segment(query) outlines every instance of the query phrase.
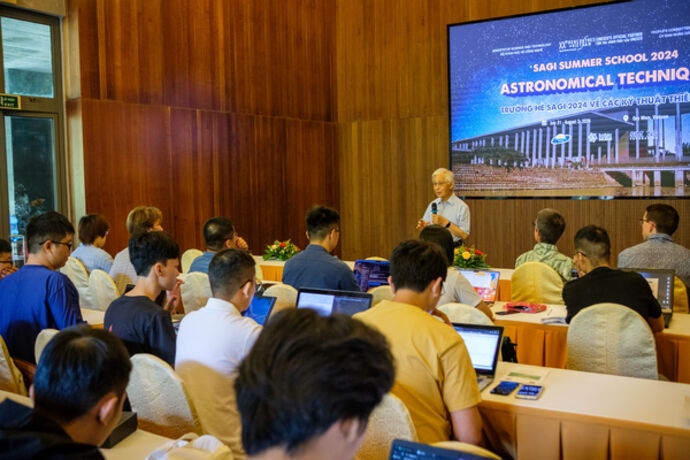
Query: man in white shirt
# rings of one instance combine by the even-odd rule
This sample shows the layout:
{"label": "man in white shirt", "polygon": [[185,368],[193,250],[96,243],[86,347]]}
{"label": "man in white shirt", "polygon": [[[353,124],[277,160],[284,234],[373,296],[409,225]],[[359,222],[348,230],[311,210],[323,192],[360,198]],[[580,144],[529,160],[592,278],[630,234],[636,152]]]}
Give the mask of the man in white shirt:
{"label": "man in white shirt", "polygon": [[456,247],[461,245],[463,241],[469,237],[470,229],[470,210],[466,203],[456,196],[454,192],[454,177],[452,172],[445,168],[440,168],[432,173],[432,183],[435,195],[438,197],[430,202],[423,216],[417,223],[416,227],[418,231],[430,224],[435,224],[440,225],[448,229],[451,233]]}
{"label": "man in white shirt", "polygon": [[241,427],[235,399],[233,385],[238,365],[251,349],[262,328],[252,319],[243,317],[241,313],[248,308],[255,292],[255,261],[247,251],[236,249],[227,249],[216,253],[209,266],[209,279],[213,296],[204,307],[185,316],[180,325],[177,341],[175,369],[184,382],[197,411],[204,431],[216,437],[230,447],[235,459],[246,458],[241,446]]}

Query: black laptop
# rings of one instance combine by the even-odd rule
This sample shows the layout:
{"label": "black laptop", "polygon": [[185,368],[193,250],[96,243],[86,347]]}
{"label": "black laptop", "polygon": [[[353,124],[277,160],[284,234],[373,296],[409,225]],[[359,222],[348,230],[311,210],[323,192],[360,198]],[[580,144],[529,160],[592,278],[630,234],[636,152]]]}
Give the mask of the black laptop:
{"label": "black laptop", "polygon": [[650,287],[661,308],[665,326],[668,327],[672,317],[674,301],[674,281],[675,271],[672,269],[659,269],[637,268],[626,268],[625,271],[633,271],[638,273],[645,278],[650,285]]}
{"label": "black laptop", "polygon": [[390,262],[386,261],[368,260],[356,260],[354,267],[354,275],[361,291],[366,292],[370,289],[383,285],[388,285],[388,278],[390,275]]}
{"label": "black laptop", "polygon": [[255,295],[252,300],[248,309],[243,314],[243,316],[252,318],[260,325],[264,324],[266,320],[270,315],[276,302],[276,298],[269,296]]}
{"label": "black laptop", "polygon": [[298,290],[297,304],[297,308],[309,308],[315,310],[322,316],[329,316],[334,313],[339,313],[346,314],[351,316],[355,314],[367,310],[372,306],[373,295],[363,292],[303,288]]}
{"label": "black laptop", "polygon": [[488,457],[455,450],[441,448],[415,442],[398,439],[395,439],[392,444],[390,453],[389,460],[425,460],[429,459],[442,460],[486,460]]}
{"label": "black laptop", "polygon": [[480,391],[487,387],[493,380],[496,372],[498,358],[502,342],[503,331],[503,327],[462,323],[453,323],[454,328],[462,338],[477,376],[478,386]]}

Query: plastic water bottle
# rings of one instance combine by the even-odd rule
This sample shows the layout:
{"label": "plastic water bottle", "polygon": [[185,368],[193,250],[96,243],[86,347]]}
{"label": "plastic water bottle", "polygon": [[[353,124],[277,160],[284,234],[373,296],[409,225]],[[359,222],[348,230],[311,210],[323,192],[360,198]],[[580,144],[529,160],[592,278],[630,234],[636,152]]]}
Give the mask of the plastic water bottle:
{"label": "plastic water bottle", "polygon": [[13,264],[18,268],[22,267],[25,262],[25,256],[24,235],[18,233],[18,221],[15,215],[10,215],[10,240]]}

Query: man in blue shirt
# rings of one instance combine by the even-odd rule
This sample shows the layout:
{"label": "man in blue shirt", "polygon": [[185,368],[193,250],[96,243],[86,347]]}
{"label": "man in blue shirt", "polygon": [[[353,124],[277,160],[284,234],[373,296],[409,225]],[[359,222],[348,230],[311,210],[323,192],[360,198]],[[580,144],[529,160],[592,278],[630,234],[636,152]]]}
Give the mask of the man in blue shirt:
{"label": "man in blue shirt", "polygon": [[65,264],[70,255],[74,232],[72,224],[62,215],[56,212],[48,212],[32,219],[27,226],[26,239],[29,253],[26,264],[16,272],[0,280],[0,333],[7,345],[10,355],[35,364],[34,351],[34,343],[39,331],[47,328],[62,329],[83,322],[79,304],[79,297],[77,289],[68,277],[56,271]]}
{"label": "man in blue shirt", "polygon": [[664,204],[652,204],[647,207],[640,222],[642,229],[642,236],[645,240],[644,242],[626,249],[621,252],[618,257],[618,267],[623,268],[637,268],[670,269],[675,270],[675,274],[685,285],[690,295],[690,250],[674,242],[672,236],[678,227],[679,221],[678,212],[671,206]]}
{"label": "man in blue shirt", "polygon": [[223,217],[213,217],[206,222],[204,226],[203,231],[207,251],[195,259],[191,265],[189,272],[200,272],[208,274],[209,265],[215,254],[221,250],[231,248],[248,249],[248,245],[244,239],[238,236],[231,221]]}
{"label": "man in blue shirt", "polygon": [[311,208],[306,215],[307,236],[310,242],[306,249],[294,256],[285,263],[283,274],[283,283],[288,284],[297,289],[304,288],[313,288],[355,291],[360,291],[353,272],[346,264],[330,254],[337,247],[340,232],[339,225],[339,215],[337,211],[329,207],[317,205]]}
{"label": "man in blue shirt", "polygon": [[[441,225],[446,228],[451,232],[456,247],[469,237],[470,229],[470,214],[469,207],[454,194],[454,180],[453,173],[449,170],[445,168],[438,168],[432,175],[432,185],[437,198],[430,203],[427,208],[423,217],[418,221],[416,226],[417,230],[423,229],[426,225],[433,224]],[[436,211],[433,210],[435,205]]]}

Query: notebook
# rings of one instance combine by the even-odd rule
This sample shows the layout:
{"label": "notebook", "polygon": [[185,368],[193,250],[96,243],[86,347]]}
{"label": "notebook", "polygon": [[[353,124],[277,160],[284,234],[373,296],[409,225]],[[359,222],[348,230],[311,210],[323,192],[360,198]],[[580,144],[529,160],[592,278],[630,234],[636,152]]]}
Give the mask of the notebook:
{"label": "notebook", "polygon": [[460,451],[441,448],[415,442],[399,439],[395,439],[392,444],[389,457],[389,460],[426,460],[430,459],[443,460],[477,460],[486,459],[487,457]]}
{"label": "notebook", "polygon": [[658,269],[636,268],[626,268],[625,271],[635,271],[645,278],[649,284],[652,292],[660,305],[664,319],[665,327],[668,327],[673,313],[674,295],[674,279],[675,271],[672,269]]}
{"label": "notebook", "polygon": [[459,269],[460,273],[466,278],[485,303],[491,304],[496,301],[497,297],[500,272],[496,270],[464,269]]}
{"label": "notebook", "polygon": [[354,267],[354,272],[357,283],[362,292],[366,292],[372,288],[383,285],[388,285],[388,278],[390,275],[390,262],[386,261],[362,260],[356,260]]}
{"label": "notebook", "polygon": [[481,391],[492,382],[495,375],[500,348],[502,343],[503,327],[499,326],[492,326],[461,323],[453,323],[453,326],[463,339],[466,348],[470,356],[471,361],[477,375],[479,390]]}
{"label": "notebook", "polygon": [[253,319],[260,325],[263,325],[266,320],[270,315],[276,302],[276,297],[264,296],[255,294],[248,308],[242,315]]}
{"label": "notebook", "polygon": [[366,310],[371,307],[373,296],[370,294],[362,292],[316,289],[308,288],[304,288],[298,290],[297,304],[297,308],[309,308],[315,310],[322,316],[329,316],[334,313],[339,313],[346,314],[351,316],[355,314]]}

